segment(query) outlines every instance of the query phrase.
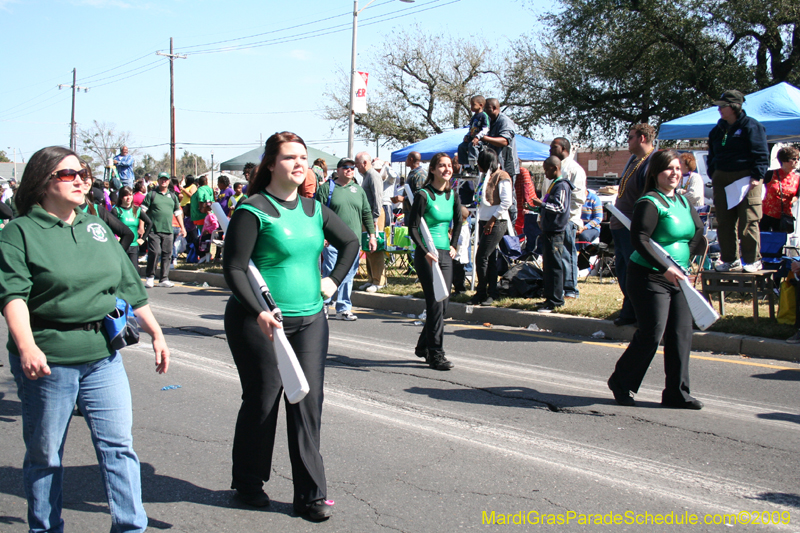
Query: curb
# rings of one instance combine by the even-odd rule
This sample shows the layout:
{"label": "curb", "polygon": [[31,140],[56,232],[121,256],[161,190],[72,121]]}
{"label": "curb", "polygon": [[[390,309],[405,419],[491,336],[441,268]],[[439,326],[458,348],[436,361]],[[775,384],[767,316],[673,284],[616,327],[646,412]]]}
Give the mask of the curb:
{"label": "curb", "polygon": [[[600,330],[605,333],[605,339],[629,342],[636,330],[633,326],[616,327],[610,320],[554,314],[547,314],[507,308],[471,306],[466,304],[449,302],[447,316],[464,322],[484,323],[525,328],[534,323],[540,328],[554,332],[591,338],[592,334]],[[800,362],[800,351],[798,347],[779,340],[724,333],[694,331],[691,350],[795,362]],[[351,298],[354,306],[417,315],[425,310],[425,300],[385,294],[353,291]],[[186,283],[208,283],[210,287],[228,288],[222,274],[191,271],[171,270],[169,279]]]}

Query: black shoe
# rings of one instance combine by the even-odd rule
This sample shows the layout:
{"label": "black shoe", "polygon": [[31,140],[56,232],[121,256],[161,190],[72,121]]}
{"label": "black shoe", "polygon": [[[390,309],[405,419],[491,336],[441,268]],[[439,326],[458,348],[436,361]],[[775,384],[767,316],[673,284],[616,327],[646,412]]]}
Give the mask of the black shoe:
{"label": "black shoe", "polygon": [[415,349],[415,352],[414,352],[416,356],[423,359],[427,359],[427,355],[426,351],[419,351]]}
{"label": "black shoe", "polygon": [[665,399],[662,395],[662,400],[661,405],[664,407],[682,409],[699,410],[703,408],[704,404],[699,400],[690,397],[690,399],[686,400],[682,398],[677,400]]}
{"label": "black shoe", "polygon": [[429,366],[433,369],[443,371],[452,369],[454,365],[448,360],[446,358],[443,353],[439,355],[436,355],[429,358],[428,359]]}
{"label": "black shoe", "polygon": [[618,327],[635,324],[638,323],[636,319],[618,317],[618,318],[613,321],[613,324]]}
{"label": "black shoe", "polygon": [[313,521],[323,521],[328,519],[332,516],[334,503],[332,500],[318,499],[306,505],[295,505],[294,508],[295,512],[299,515],[307,516],[307,518]]}
{"label": "black shoe", "polygon": [[622,388],[615,379],[613,375],[607,380],[607,383],[609,388],[612,392],[617,403],[622,406],[635,406],[635,402],[629,391]]}
{"label": "black shoe", "polygon": [[265,507],[270,505],[270,500],[267,494],[262,490],[254,492],[243,492],[236,490],[236,498],[244,504],[255,507]]}
{"label": "black shoe", "polygon": [[486,296],[481,296],[477,294],[476,294],[470,299],[469,304],[472,305],[480,305],[481,301],[486,298],[484,297]]}

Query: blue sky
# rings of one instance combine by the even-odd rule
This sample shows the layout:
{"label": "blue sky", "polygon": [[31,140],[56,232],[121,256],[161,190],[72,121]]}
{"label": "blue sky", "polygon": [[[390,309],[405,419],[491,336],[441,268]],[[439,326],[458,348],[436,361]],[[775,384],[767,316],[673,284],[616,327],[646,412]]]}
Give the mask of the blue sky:
{"label": "blue sky", "polygon": [[[228,159],[253,148],[275,131],[293,130],[317,148],[343,156],[346,152],[346,131],[331,132],[332,123],[320,117],[326,88],[335,81],[338,70],[350,71],[352,0],[247,1],[171,0],[0,0],[0,48],[3,52],[3,75],[0,84],[0,150],[21,152],[26,159],[42,146],[68,144],[71,92],[56,85],[72,83],[72,69],[77,67],[78,85],[91,88],[76,97],[76,121],[83,127],[95,120],[115,124],[117,130],[131,132],[134,147],[159,159],[169,147],[169,60],[154,53],[169,50],[169,38],[173,36],[177,53],[189,54],[187,59],[175,59],[176,137],[178,145],[209,159],[213,149],[215,162]],[[536,14],[550,5],[540,0],[417,0],[413,5],[394,0],[378,0],[359,15],[358,68],[364,71],[388,33],[417,23],[424,30],[465,38],[478,33],[497,49],[524,34],[535,39]],[[197,52],[280,38],[279,44],[210,53]],[[266,35],[235,41],[229,40],[258,34]],[[380,157],[388,158],[388,149],[381,148]],[[356,149],[367,148],[357,141]]]}

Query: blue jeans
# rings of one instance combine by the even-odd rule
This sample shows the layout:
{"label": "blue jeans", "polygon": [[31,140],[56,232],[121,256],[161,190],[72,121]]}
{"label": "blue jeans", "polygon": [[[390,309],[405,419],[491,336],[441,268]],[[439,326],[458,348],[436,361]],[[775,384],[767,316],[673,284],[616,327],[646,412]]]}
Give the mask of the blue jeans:
{"label": "blue jeans", "polygon": [[630,231],[626,228],[611,230],[614,243],[615,255],[615,270],[620,288],[623,294],[623,303],[621,312],[619,318],[627,320],[636,319],[634,309],[627,292],[627,271],[631,256],[634,250],[631,240]]}
{"label": "blue jeans", "polygon": [[[357,272],[359,264],[360,252],[347,274],[338,288],[338,293],[337,300],[335,305],[337,313],[352,310],[351,296],[354,278]],[[338,256],[338,251],[332,246],[326,246],[323,251],[322,272],[323,277],[327,277],[334,269]],[[330,305],[331,299],[325,299],[325,306]]]}
{"label": "blue jeans", "polygon": [[139,461],[132,447],[132,405],[129,384],[121,357],[118,352],[113,356],[81,365],[50,365],[51,375],[31,380],[24,375],[19,357],[9,353],[10,368],[15,380],[22,407],[23,433],[26,451],[23,467],[23,481],[28,504],[28,525],[31,532],[63,532],[64,523],[61,517],[63,498],[63,449],[74,406],[77,401],[89,428],[100,466],[112,521],[111,532],[140,532],[146,529],[148,522],[141,498],[141,482]]}
{"label": "blue jeans", "polygon": [[563,273],[564,279],[563,283],[565,295],[579,297],[579,291],[577,283],[578,278],[577,269],[577,251],[575,243],[576,237],[576,225],[572,221],[568,221],[564,234],[563,251],[561,258],[563,265]]}

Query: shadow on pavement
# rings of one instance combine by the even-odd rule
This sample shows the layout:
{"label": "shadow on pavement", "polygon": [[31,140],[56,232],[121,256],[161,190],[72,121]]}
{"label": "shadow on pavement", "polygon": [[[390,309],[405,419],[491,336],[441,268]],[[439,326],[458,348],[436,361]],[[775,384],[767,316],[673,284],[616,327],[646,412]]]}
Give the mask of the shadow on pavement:
{"label": "shadow on pavement", "polygon": [[779,370],[772,373],[762,374],[755,374],[751,376],[758,379],[769,380],[797,381],[800,381],[800,369],[796,370],[787,370]]}
{"label": "shadow on pavement", "polygon": [[398,368],[407,369],[420,366],[427,368],[427,366],[422,359],[416,358],[412,358],[401,360],[375,360],[356,358],[340,354],[333,351],[329,351],[328,356],[327,366],[343,368],[366,372],[370,368]]}
{"label": "shadow on pavement", "polygon": [[[545,407],[554,412],[575,407],[584,407],[594,405],[611,405],[616,404],[610,394],[608,398],[573,396],[541,393],[534,389],[526,387],[496,387],[457,389],[444,389],[412,387],[405,391],[414,394],[425,395],[433,399],[455,402],[494,405],[503,407],[538,408]],[[648,402],[638,402],[637,405],[648,406]],[[605,416],[600,413],[587,413]],[[653,406],[660,405],[653,402]]]}
{"label": "shadow on pavement", "polygon": [[774,420],[792,422],[800,424],[800,415],[793,414],[787,413],[776,412],[774,413],[764,413],[756,414],[757,418],[770,420]]}
{"label": "shadow on pavement", "polygon": [[781,493],[770,492],[766,493],[761,493],[756,497],[751,499],[765,501],[782,505],[800,508],[800,495],[789,493]]}

